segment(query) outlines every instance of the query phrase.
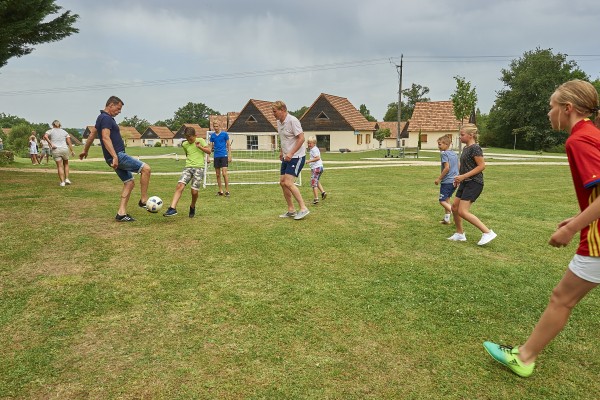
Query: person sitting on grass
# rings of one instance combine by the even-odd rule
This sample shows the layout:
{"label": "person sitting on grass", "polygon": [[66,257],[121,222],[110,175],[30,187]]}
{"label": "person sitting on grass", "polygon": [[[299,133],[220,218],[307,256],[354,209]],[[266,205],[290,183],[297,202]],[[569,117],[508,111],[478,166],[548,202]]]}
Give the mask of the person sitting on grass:
{"label": "person sitting on grass", "polygon": [[186,140],[182,143],[182,147],[186,155],[186,164],[176,187],[170,206],[163,215],[169,217],[177,215],[177,211],[176,207],[186,185],[191,181],[191,191],[192,199],[189,211],[189,217],[192,218],[195,216],[196,205],[199,189],[203,182],[204,174],[205,157],[211,154],[211,148],[207,144],[205,139],[196,137],[196,133],[194,127],[185,127],[184,134]]}
{"label": "person sitting on grass", "polygon": [[[554,247],[566,247],[577,232],[580,232],[580,241],[576,253],[570,262],[567,271],[552,292],[548,305],[525,343],[517,347],[502,345],[487,341],[483,344],[486,351],[496,360],[521,377],[528,377],[533,373],[536,359],[540,353],[564,328],[573,308],[593,289],[600,283],[600,133],[599,96],[594,86],[588,82],[576,79],[565,83],[558,87],[551,97],[548,115],[552,128],[557,131],[565,130],[570,133],[565,146],[574,186],[580,209],[580,213],[559,223],[557,229],[550,238],[549,244]],[[595,113],[595,123],[587,118]],[[562,355],[562,359],[570,359],[569,355]]]}

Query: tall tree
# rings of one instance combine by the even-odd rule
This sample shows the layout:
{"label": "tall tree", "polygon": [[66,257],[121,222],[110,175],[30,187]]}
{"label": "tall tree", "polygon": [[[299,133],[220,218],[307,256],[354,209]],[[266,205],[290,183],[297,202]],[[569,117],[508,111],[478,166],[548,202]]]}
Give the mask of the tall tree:
{"label": "tall tree", "polygon": [[128,117],[124,118],[120,125],[125,126],[133,127],[141,134],[143,134],[150,125],[151,125],[148,120],[141,118],[140,118],[136,115],[132,116],[134,117]]}
{"label": "tall tree", "polygon": [[566,132],[552,132],[547,116],[549,98],[559,84],[575,78],[588,80],[587,76],[577,65],[574,61],[567,61],[565,54],[558,53],[554,54],[551,49],[543,49],[537,48],[532,51],[525,52],[521,58],[511,61],[510,67],[501,71],[501,80],[505,87],[497,92],[496,100],[490,111],[488,124],[489,134],[485,141],[491,146],[511,148],[517,143],[517,148],[539,150],[563,143],[567,138]]}
{"label": "tall tree", "polygon": [[370,110],[368,109],[367,108],[365,104],[361,104],[359,107],[359,111],[368,121],[375,122],[378,120],[370,114]]}
{"label": "tall tree", "polygon": [[295,111],[290,111],[290,114],[294,116],[299,119],[299,117],[300,119],[309,107],[308,106],[304,106],[299,109]]}
{"label": "tall tree", "polygon": [[454,78],[457,84],[455,92],[451,96],[455,117],[463,123],[464,123],[474,109],[477,101],[477,96],[475,88],[471,88],[471,83],[466,81],[464,77],[456,76]]}
{"label": "tall tree", "polygon": [[172,125],[168,128],[174,131],[179,129],[182,125],[187,123],[200,125],[202,127],[209,127],[209,115],[217,115],[220,113],[212,109],[202,103],[194,103],[190,102],[177,110],[174,115]]}
{"label": "tall tree", "polygon": [[31,53],[35,49],[31,46],[51,42],[58,41],[79,31],[73,25],[79,17],[76,13],[71,15],[71,11],[66,11],[49,21],[48,17],[58,13],[63,8],[55,4],[55,0],[2,0],[0,4],[0,68],[6,65],[9,59],[13,57],[20,57]]}
{"label": "tall tree", "polygon": [[[402,94],[405,100],[401,101],[401,121],[408,121],[412,116],[416,103],[430,101],[430,98],[426,97],[430,90],[428,87],[413,83],[412,83],[411,87],[402,90]],[[389,104],[385,115],[383,119],[384,121],[391,122],[397,121],[398,107],[398,102],[394,102]]]}
{"label": "tall tree", "polygon": [[391,132],[389,128],[382,128],[375,131],[374,137],[379,143],[379,147],[381,147],[383,142],[385,138],[390,136],[391,134]]}

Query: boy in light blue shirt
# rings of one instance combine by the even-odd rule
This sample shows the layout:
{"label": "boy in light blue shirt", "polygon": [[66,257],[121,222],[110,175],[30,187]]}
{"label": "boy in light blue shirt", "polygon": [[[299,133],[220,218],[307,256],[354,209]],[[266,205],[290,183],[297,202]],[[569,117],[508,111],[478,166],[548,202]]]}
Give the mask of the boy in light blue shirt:
{"label": "boy in light blue shirt", "polygon": [[450,149],[451,143],[451,139],[450,135],[444,135],[437,141],[440,152],[441,164],[441,175],[435,180],[435,184],[440,186],[439,203],[444,208],[445,212],[443,220],[439,222],[443,224],[450,224],[451,206],[449,200],[456,189],[454,185],[454,178],[459,174],[458,163],[458,158],[455,152]]}

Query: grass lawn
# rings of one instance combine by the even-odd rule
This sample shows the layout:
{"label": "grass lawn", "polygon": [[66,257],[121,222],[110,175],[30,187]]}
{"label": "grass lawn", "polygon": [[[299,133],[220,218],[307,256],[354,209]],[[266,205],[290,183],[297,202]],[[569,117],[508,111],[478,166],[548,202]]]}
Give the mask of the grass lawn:
{"label": "grass lawn", "polygon": [[[597,344],[600,321],[599,294],[593,291],[574,311],[568,326],[540,357],[534,376],[521,380],[486,355],[481,343],[487,339],[515,345],[523,342],[533,327],[574,252],[576,243],[560,250],[546,244],[558,221],[578,212],[567,165],[491,165],[485,170],[486,187],[472,209],[499,237],[484,248],[476,245],[481,233],[466,224],[467,243],[447,242],[454,228],[439,224],[443,211],[437,203],[437,166],[336,169],[324,173],[322,181],[329,195],[303,222],[277,218],[286,209],[279,186],[235,186],[229,199],[214,196],[213,189],[201,190],[197,218],[188,219],[189,189],[182,196],[177,217],[166,218],[137,209],[139,186],[134,189],[129,212],[139,220],[129,225],[114,222],[121,186],[115,174],[83,174],[82,169],[110,171],[104,163],[73,163],[72,186],[59,188],[56,173],[37,173],[38,167],[16,172],[0,168],[0,229],[0,399],[505,399],[600,399],[600,349]],[[153,175],[150,194],[159,196],[169,204],[178,176]],[[311,198],[309,186],[300,188],[307,200]]]}

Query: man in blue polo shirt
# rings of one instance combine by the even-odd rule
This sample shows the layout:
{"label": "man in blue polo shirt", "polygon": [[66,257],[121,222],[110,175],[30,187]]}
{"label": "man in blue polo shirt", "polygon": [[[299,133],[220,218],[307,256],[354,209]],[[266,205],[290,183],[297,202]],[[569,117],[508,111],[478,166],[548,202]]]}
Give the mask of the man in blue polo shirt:
{"label": "man in blue polo shirt", "polygon": [[135,185],[134,178],[132,172],[141,173],[141,198],[138,203],[140,207],[145,208],[148,197],[147,191],[149,183],[151,171],[150,166],[143,162],[126,154],[124,141],[121,136],[119,127],[114,119],[121,111],[124,104],[122,100],[115,96],[111,96],[106,103],[105,109],[101,110],[95,125],[95,129],[91,131],[86,143],[83,151],[79,156],[80,160],[87,157],[89,148],[99,131],[100,133],[99,137],[105,159],[108,165],[112,167],[124,184],[119,207],[115,220],[119,222],[132,222],[136,220],[127,213],[127,205],[132,191]]}

